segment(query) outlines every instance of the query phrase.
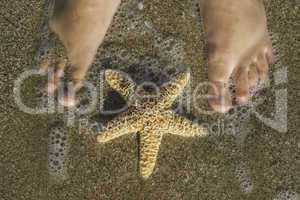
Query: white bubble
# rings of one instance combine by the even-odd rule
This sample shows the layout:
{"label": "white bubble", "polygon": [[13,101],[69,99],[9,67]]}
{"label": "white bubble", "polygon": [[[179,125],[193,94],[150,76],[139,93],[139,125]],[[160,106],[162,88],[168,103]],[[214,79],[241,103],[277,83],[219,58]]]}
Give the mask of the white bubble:
{"label": "white bubble", "polygon": [[241,190],[245,193],[247,194],[251,193],[253,189],[253,184],[250,175],[250,171],[246,164],[247,163],[241,163],[236,167],[235,174],[236,176],[240,185]]}
{"label": "white bubble", "polygon": [[143,2],[139,2],[138,4],[138,8],[139,10],[143,10],[144,9],[144,5]]}
{"label": "white bubble", "polygon": [[66,178],[66,159],[68,151],[68,139],[65,130],[61,127],[57,127],[50,129],[49,133],[48,148],[48,167],[49,173],[50,175],[55,177]]}
{"label": "white bubble", "polygon": [[272,200],[299,200],[299,195],[295,192],[287,190],[279,192],[279,194],[277,194],[277,196]]}

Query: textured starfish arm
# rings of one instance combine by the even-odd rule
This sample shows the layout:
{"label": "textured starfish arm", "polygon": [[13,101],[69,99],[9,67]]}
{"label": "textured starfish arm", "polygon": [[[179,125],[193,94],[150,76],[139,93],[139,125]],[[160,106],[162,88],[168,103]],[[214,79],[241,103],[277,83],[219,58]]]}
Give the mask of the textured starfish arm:
{"label": "textured starfish arm", "polygon": [[121,94],[125,99],[129,99],[132,94],[134,93],[135,88],[135,84],[131,79],[130,77],[125,74],[125,73],[113,70],[106,70],[105,73],[105,78],[106,80],[112,88]]}
{"label": "textured starfish arm", "polygon": [[191,137],[198,136],[203,137],[207,135],[208,133],[208,131],[204,128],[198,125],[193,123],[187,119],[183,117],[177,115],[173,113],[169,113],[165,114],[165,119],[162,125],[161,124],[162,130],[160,130],[166,133],[169,133],[185,137]]}
{"label": "textured starfish arm", "polygon": [[165,108],[170,108],[177,97],[181,94],[188,83],[190,78],[190,74],[189,72],[185,72],[183,73],[179,73],[174,79],[174,81],[172,81],[162,86],[161,91],[162,100],[160,104]]}
{"label": "textured starfish arm", "polygon": [[162,138],[162,134],[157,131],[159,130],[147,129],[149,130],[146,129],[140,132],[140,151],[139,168],[140,174],[142,178],[147,179],[152,173],[154,169],[156,162],[158,153]]}
{"label": "textured starfish arm", "polygon": [[119,137],[124,135],[138,132],[138,125],[137,120],[132,119],[124,117],[119,117],[114,120],[108,123],[107,127],[106,127],[104,132],[100,133],[97,137],[97,141],[100,143],[104,143]]}

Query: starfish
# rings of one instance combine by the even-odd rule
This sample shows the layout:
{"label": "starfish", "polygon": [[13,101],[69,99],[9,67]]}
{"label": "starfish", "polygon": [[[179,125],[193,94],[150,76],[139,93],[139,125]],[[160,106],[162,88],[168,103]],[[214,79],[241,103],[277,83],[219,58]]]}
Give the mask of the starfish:
{"label": "starfish", "polygon": [[153,96],[149,96],[150,93],[143,88],[136,87],[135,83],[121,72],[112,70],[106,70],[105,77],[110,87],[120,93],[123,97],[131,102],[128,106],[128,110],[122,113],[107,124],[104,128],[104,132],[97,136],[97,141],[100,143],[104,143],[124,135],[135,133],[139,134],[139,156],[139,171],[142,178],[147,179],[152,173],[154,169],[163,135],[169,133],[184,137],[203,136],[207,135],[207,130],[176,114],[171,110],[171,106],[178,96],[182,93],[190,78],[190,74],[186,72],[177,74],[175,80],[166,84],[156,90],[159,95]]}

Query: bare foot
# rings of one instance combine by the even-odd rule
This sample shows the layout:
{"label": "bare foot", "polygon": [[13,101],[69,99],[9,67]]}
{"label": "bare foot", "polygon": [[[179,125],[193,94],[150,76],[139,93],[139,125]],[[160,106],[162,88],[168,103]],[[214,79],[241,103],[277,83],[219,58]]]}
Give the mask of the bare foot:
{"label": "bare foot", "polygon": [[228,83],[231,76],[234,80],[236,91],[236,95],[235,99],[238,104],[245,104],[249,101],[250,97],[249,91],[251,87],[256,87],[259,81],[264,81],[268,78],[269,65],[274,62],[273,50],[267,29],[267,22],[263,2],[259,0],[200,0],[204,21],[204,26],[208,47],[208,63],[209,67],[208,74],[211,85],[209,92],[210,98],[209,103],[213,110],[224,113],[230,110],[233,104],[233,98],[229,91]]}
{"label": "bare foot", "polygon": [[[71,69],[71,74],[75,91],[72,95],[65,97],[60,100],[61,104],[67,106],[75,106],[75,96],[76,92],[80,87],[91,64],[92,63],[98,48],[102,41],[117,9],[120,3],[120,0],[72,0],[59,0],[55,2],[53,15],[50,20],[50,27],[53,32],[56,33],[66,48],[67,54]],[[47,88],[48,94],[52,95],[56,91],[59,86],[61,77],[63,76],[66,64],[66,61],[61,62],[53,65],[54,64],[47,60],[42,63],[42,70],[51,72],[51,76]],[[53,70],[47,69],[52,65]]]}

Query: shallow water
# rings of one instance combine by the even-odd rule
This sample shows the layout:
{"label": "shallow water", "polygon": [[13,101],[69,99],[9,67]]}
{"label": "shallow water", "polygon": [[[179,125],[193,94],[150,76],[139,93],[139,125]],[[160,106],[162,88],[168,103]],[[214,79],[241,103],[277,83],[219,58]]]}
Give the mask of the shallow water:
{"label": "shallow water", "polygon": [[[0,80],[0,138],[2,142],[0,146],[0,199],[174,199],[289,199],[293,199],[300,191],[300,154],[299,125],[295,121],[298,117],[296,83],[298,55],[296,25],[298,23],[296,1],[271,0],[266,3],[269,19],[269,23],[279,60],[272,68],[270,84],[256,96],[253,105],[237,108],[226,116],[202,114],[199,108],[208,109],[204,99],[189,104],[187,99],[181,103],[183,109],[178,112],[201,124],[205,124],[210,127],[211,135],[207,138],[184,139],[170,135],[164,136],[155,170],[149,180],[143,181],[137,176],[138,148],[135,135],[122,137],[111,143],[100,145],[95,142],[95,136],[101,129],[101,124],[113,117],[98,114],[106,109],[123,105],[123,101],[109,90],[98,96],[96,109],[89,114],[81,115],[77,112],[66,111],[58,113],[33,115],[23,112],[15,102],[14,85],[16,80],[25,70],[34,69],[40,57],[39,53],[54,45],[56,55],[63,55],[63,49],[57,41],[52,43],[47,40],[47,29],[44,25],[47,7],[41,2],[24,0],[16,1],[1,0],[0,5],[0,55],[1,61]],[[204,55],[204,42],[199,10],[194,0],[169,0],[163,1],[155,0],[143,2],[142,10],[139,1],[129,0],[122,4],[106,38],[98,52],[96,60],[87,79],[94,84],[99,92],[104,85],[101,70],[111,68],[125,71],[138,83],[145,81],[153,81],[158,84],[170,80],[177,71],[190,69],[193,75],[190,90],[186,90],[186,96],[195,90],[198,83],[206,80],[206,71]],[[68,146],[65,157],[59,157],[64,160],[65,177],[61,179],[48,170],[51,139],[50,131],[58,127],[66,131]],[[27,80],[22,86],[22,98],[27,105],[41,104],[41,98],[37,95],[45,80],[39,77],[34,77]],[[272,122],[277,115],[284,119],[287,98],[288,119],[287,130],[284,134],[284,123],[279,120]],[[285,88],[289,88],[288,95],[285,99]],[[289,84],[285,76],[288,70]],[[84,93],[81,98],[86,98],[88,94]],[[83,99],[81,106],[85,107]]]}

